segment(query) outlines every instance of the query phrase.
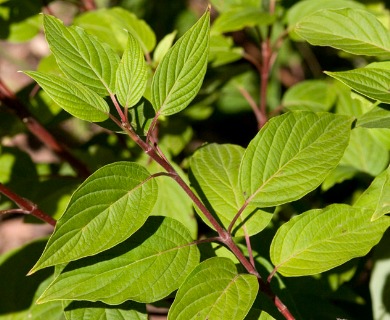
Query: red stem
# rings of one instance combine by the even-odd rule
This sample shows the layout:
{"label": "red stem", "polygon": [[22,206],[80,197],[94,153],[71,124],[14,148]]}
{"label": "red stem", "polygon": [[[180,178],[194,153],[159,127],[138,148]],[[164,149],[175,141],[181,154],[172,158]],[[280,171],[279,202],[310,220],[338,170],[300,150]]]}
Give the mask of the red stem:
{"label": "red stem", "polygon": [[56,220],[39,209],[36,204],[32,203],[31,201],[24,198],[15,193],[0,183],[0,193],[4,194],[6,196],[20,207],[23,211],[23,212],[19,210],[16,212],[21,213],[23,213],[32,215],[41,220],[48,223],[53,226],[57,225],[56,224]]}

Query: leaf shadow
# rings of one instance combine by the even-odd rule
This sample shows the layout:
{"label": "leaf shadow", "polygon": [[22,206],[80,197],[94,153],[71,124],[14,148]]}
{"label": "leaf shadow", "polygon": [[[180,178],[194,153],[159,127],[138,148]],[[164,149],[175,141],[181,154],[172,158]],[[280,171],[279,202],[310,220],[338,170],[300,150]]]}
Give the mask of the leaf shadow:
{"label": "leaf shadow", "polygon": [[145,304],[138,303],[133,301],[127,301],[121,304],[117,305],[109,305],[99,301],[95,302],[85,301],[72,301],[70,304],[65,307],[64,311],[67,312],[74,311],[80,309],[115,309],[125,311],[129,311],[133,310],[140,313],[146,313],[146,309]]}

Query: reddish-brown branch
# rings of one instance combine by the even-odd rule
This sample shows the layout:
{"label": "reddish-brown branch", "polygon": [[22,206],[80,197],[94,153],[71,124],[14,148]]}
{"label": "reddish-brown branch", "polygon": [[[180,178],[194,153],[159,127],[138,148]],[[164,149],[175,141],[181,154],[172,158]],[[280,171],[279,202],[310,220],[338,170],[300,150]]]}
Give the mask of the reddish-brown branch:
{"label": "reddish-brown branch", "polygon": [[89,176],[90,173],[86,166],[79,160],[72,155],[65,145],[57,141],[55,137],[47,130],[42,125],[38,120],[34,118],[25,106],[5,84],[0,80],[0,101],[9,111],[13,113],[24,123],[28,130],[44,144],[61,158],[69,163],[79,176],[84,178]]}
{"label": "reddish-brown branch", "polygon": [[24,198],[15,193],[0,183],[0,192],[11,200],[16,204],[18,205],[21,210],[16,210],[16,213],[21,213],[28,214],[32,215],[41,220],[48,223],[53,226],[57,225],[56,224],[56,220],[39,209],[36,204],[32,203],[31,201]]}
{"label": "reddish-brown branch", "polygon": [[96,4],[94,0],[82,0],[83,8],[85,11],[89,11],[96,10],[97,8]]}

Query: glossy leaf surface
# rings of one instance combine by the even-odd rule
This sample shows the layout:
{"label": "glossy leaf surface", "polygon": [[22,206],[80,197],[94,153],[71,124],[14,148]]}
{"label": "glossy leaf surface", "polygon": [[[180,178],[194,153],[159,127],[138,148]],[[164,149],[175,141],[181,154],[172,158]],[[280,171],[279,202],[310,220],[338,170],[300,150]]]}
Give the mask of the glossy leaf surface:
{"label": "glossy leaf surface", "polygon": [[191,29],[186,32],[166,54],[158,66],[152,82],[152,103],[156,111],[162,115],[170,115],[178,112],[186,108],[196,95],[200,88],[206,71],[209,46],[209,11],[206,12]]}
{"label": "glossy leaf surface", "polygon": [[327,113],[316,113],[301,111],[295,111],[272,119],[267,123],[250,143],[244,155],[240,168],[240,180],[242,193],[249,202],[260,207],[270,207],[298,199],[314,189],[322,182],[330,171],[335,168],[341,158],[348,143],[352,118],[345,116],[340,116]]}
{"label": "glossy leaf surface", "polygon": [[178,288],[187,276],[199,262],[199,252],[188,231],[182,224],[175,220],[165,217],[154,217],[149,218],[145,224],[131,237],[119,245],[98,255],[71,262],[52,283],[39,300],[40,303],[53,300],[76,300],[101,301],[110,304],[119,304],[127,300],[142,302],[152,302],[162,299]]}
{"label": "glossy leaf surface", "polygon": [[230,259],[217,257],[206,260],[196,267],[179,289],[173,304],[168,313],[168,319],[177,320],[204,319],[227,319],[236,320],[243,319],[248,312],[256,297],[258,289],[258,284],[257,279],[254,275],[244,274],[238,274],[235,265]]}
{"label": "glossy leaf surface", "polygon": [[271,260],[278,272],[285,276],[300,276],[316,274],[331,269],[348,261],[353,258],[366,255],[373,246],[377,244],[386,230],[390,225],[390,218],[386,216],[371,222],[372,211],[352,207],[342,204],[333,204],[324,209],[316,209],[308,211],[293,218],[279,228],[272,242],[270,250]]}
{"label": "glossy leaf surface", "polygon": [[108,118],[109,108],[108,104],[98,94],[79,83],[51,74],[47,74],[38,72],[29,71],[25,73],[36,81],[43,89],[47,93],[51,99],[65,110],[74,116],[80,119],[93,122],[100,122],[105,120]]}
{"label": "glossy leaf surface", "polygon": [[330,46],[357,55],[365,55],[383,57],[390,57],[390,34],[383,24],[377,20],[375,16],[367,11],[358,9],[342,8],[344,9],[326,10],[320,10],[304,18],[297,23],[294,30],[297,34],[313,45]]}
{"label": "glossy leaf surface", "polygon": [[76,191],[73,195],[66,211],[58,221],[55,231],[50,238],[43,254],[33,269],[34,272],[48,266],[64,263],[84,257],[93,255],[108,249],[125,240],[141,227],[151,212],[157,198],[157,188],[155,180],[150,178],[150,173],[139,164],[128,162],[117,162],[101,168],[91,175]]}
{"label": "glossy leaf surface", "polygon": [[106,96],[115,91],[115,74],[119,62],[119,58],[115,52],[107,45],[98,41],[95,37],[89,35],[82,29],[78,27],[65,27],[61,21],[52,16],[44,15],[44,25],[46,38],[49,44],[51,51],[55,57],[60,68],[69,78],[81,83],[94,91],[100,95]]}
{"label": "glossy leaf surface", "polygon": [[[245,199],[239,188],[239,167],[245,150],[240,146],[224,144],[225,145],[209,144],[197,151],[191,159],[190,165],[191,173],[190,178],[191,184],[208,208],[219,221],[221,221],[224,227],[228,228],[234,217],[240,209],[245,204]],[[245,234],[252,235],[259,232],[267,226],[272,217],[272,213],[261,210],[255,206],[248,205],[240,216],[233,229],[233,236],[244,236]],[[199,213],[205,222],[211,226],[211,224]]]}

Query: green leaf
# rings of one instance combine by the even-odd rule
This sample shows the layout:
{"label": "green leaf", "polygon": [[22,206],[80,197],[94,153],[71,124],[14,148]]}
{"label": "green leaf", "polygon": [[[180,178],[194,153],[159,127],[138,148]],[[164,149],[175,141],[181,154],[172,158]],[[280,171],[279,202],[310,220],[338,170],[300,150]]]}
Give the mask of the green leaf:
{"label": "green leaf", "polygon": [[359,117],[358,117],[356,125],[357,127],[376,128],[390,128],[390,111],[389,106],[383,105],[379,105],[381,106],[375,106],[368,112]]}
{"label": "green leaf", "polygon": [[372,211],[352,207],[342,204],[335,204],[323,209],[316,209],[308,211],[293,218],[279,228],[271,244],[270,253],[271,259],[278,272],[285,276],[300,276],[316,274],[326,271],[342,264],[354,258],[366,255],[379,241],[386,230],[390,225],[390,218],[386,216],[371,222]]}
{"label": "green leaf", "polygon": [[258,291],[258,284],[257,279],[254,275],[244,274],[238,274],[236,267],[230,259],[215,257],[207,260],[203,262],[194,269],[183,284],[179,289],[173,304],[168,313],[168,319],[176,320],[205,319],[224,319],[235,320],[244,319],[255,299]]}
{"label": "green leaf", "polygon": [[222,33],[238,31],[243,29],[246,27],[252,27],[258,25],[268,25],[274,23],[275,17],[263,11],[258,7],[244,6],[242,7],[235,7],[231,9],[220,14],[215,20],[210,31],[214,34],[222,34]]}
{"label": "green leaf", "polygon": [[156,65],[158,65],[169,50],[171,48],[177,33],[177,31],[175,31],[167,35],[159,42],[154,51],[153,56],[153,60]]}
{"label": "green leaf", "polygon": [[[190,180],[192,186],[211,212],[222,224],[226,229],[228,227],[239,210],[245,204],[245,199],[239,188],[239,167],[245,150],[240,146],[224,144],[226,145],[209,144],[201,148],[191,157],[190,168]],[[255,206],[249,205],[245,209],[240,216],[232,230],[232,235],[237,236],[252,235],[257,233],[264,229],[269,223],[272,217],[272,213],[261,210]],[[202,214],[198,212],[201,218],[211,227],[209,222]]]}
{"label": "green leaf", "polygon": [[153,119],[155,115],[155,111],[151,103],[146,98],[142,97],[138,102],[137,102],[135,106],[129,109],[129,120],[132,126],[138,135],[142,136],[146,135],[149,129]]}
{"label": "green leaf", "polygon": [[367,209],[373,212],[371,220],[373,221],[377,219],[390,212],[390,167],[389,167],[376,177],[371,184],[365,191],[357,200],[354,204],[354,207]]}
{"label": "green leaf", "polygon": [[320,10],[304,18],[297,23],[294,30],[297,34],[313,45],[330,46],[353,54],[383,57],[390,57],[390,34],[383,24],[377,20],[375,16],[366,11],[357,9],[344,8],[333,10]]}
{"label": "green leaf", "polygon": [[209,60],[214,68],[223,65],[236,61],[242,58],[243,54],[243,49],[238,47],[234,47],[233,39],[231,37],[227,37],[223,35],[212,35],[210,38],[210,49]]}
{"label": "green leaf", "polygon": [[171,115],[185,109],[192,100],[197,94],[202,84],[203,79],[206,72],[209,46],[209,18],[210,14],[208,10],[191,29],[186,32],[166,54],[159,65],[153,78],[152,85],[152,103],[156,111],[161,115]]}
{"label": "green leaf", "polygon": [[340,165],[335,168],[335,169],[331,171],[327,177],[325,179],[321,186],[322,191],[326,191],[328,190],[336,184],[341,183],[346,180],[352,179],[358,172],[358,170],[350,166]]}
{"label": "green leaf", "polygon": [[348,71],[338,72],[324,72],[328,75],[340,81],[349,87],[363,95],[368,97],[372,99],[378,100],[385,103],[390,103],[389,80],[390,82],[390,70],[383,69],[369,68],[361,68]]}
{"label": "green leaf", "polygon": [[332,84],[326,82],[321,80],[308,80],[299,83],[293,86],[287,90],[283,97],[282,104],[284,107],[291,111],[296,110],[304,110],[317,112],[322,111],[328,111],[333,105],[335,101],[336,97],[335,91]]}
{"label": "green leaf", "polygon": [[31,273],[48,266],[55,265],[93,255],[108,249],[125,240],[142,226],[152,210],[157,198],[157,189],[155,180],[150,178],[150,173],[139,164],[128,162],[118,162],[104,166],[91,175],[76,191],[73,195],[66,211],[57,223],[55,231],[51,237],[41,257],[32,270]]}
{"label": "green leaf", "polygon": [[138,304],[131,301],[127,301],[122,304],[113,306],[104,304],[100,302],[78,301],[72,301],[71,303],[63,302],[65,315],[67,320],[77,320],[81,319],[98,320],[147,320],[148,318],[145,305]]}
{"label": "green leaf", "polygon": [[81,83],[94,91],[99,95],[106,96],[115,91],[115,74],[118,67],[119,58],[115,52],[107,45],[98,41],[95,37],[88,34],[82,29],[78,27],[65,27],[61,21],[49,15],[44,15],[44,22],[45,34],[51,51],[55,57],[60,68],[68,77]]}
{"label": "green leaf", "polygon": [[199,252],[187,229],[176,220],[165,217],[150,217],[144,225],[131,237],[119,245],[98,255],[71,262],[53,282],[40,298],[37,303],[42,303],[53,300],[76,300],[99,301],[109,304],[119,304],[127,300],[131,300],[139,302],[152,302],[162,299],[178,288],[188,275],[199,262]]}
{"label": "green leaf", "polygon": [[340,165],[352,167],[362,172],[365,172],[373,176],[375,176],[382,172],[388,164],[389,160],[389,156],[387,148],[374,136],[369,132],[373,129],[360,128],[356,128],[351,131],[350,141],[340,162]]}
{"label": "green leaf", "polygon": [[352,118],[345,116],[335,115],[327,113],[315,113],[303,111],[295,111],[273,118],[267,123],[250,143],[244,155],[240,168],[240,181],[243,194],[249,203],[262,207],[268,207],[278,205],[298,199],[320,185],[330,171],[335,168],[341,158],[348,143]]}
{"label": "green leaf", "polygon": [[137,40],[129,33],[128,43],[117,71],[116,78],[116,93],[119,101],[123,107],[132,107],[140,100],[144,93],[146,88],[147,82],[148,71],[142,51]]}
{"label": "green leaf", "polygon": [[93,122],[100,122],[108,119],[109,107],[107,103],[97,94],[93,91],[74,81],[51,74],[46,74],[38,72],[28,71],[23,72],[31,77],[42,87],[52,100],[60,106],[67,112],[80,119]]}
{"label": "green leaf", "polygon": [[210,0],[211,4],[216,8],[218,12],[223,12],[227,11],[236,7],[249,7],[247,6],[254,7],[259,7],[259,1],[257,0]]}

